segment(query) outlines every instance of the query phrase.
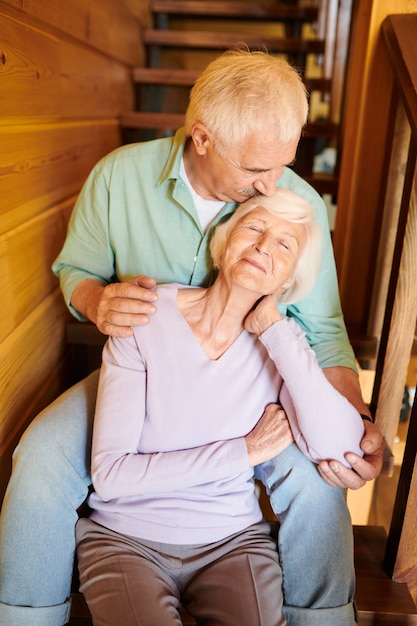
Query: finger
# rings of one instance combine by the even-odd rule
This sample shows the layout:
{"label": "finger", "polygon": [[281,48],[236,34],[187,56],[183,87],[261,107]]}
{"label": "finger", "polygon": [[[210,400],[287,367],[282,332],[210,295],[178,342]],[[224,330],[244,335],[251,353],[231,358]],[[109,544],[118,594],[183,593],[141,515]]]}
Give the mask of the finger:
{"label": "finger", "polygon": [[375,479],[379,474],[382,468],[383,460],[382,454],[372,455],[368,455],[363,458],[352,453],[348,453],[345,458],[355,471],[363,480],[367,481]]}
{"label": "finger", "polygon": [[342,485],[340,485],[335,483],[331,474],[327,473],[322,470],[320,466],[318,468],[319,473],[323,479],[329,486],[334,487],[338,487]]}
{"label": "finger", "polygon": [[364,485],[366,481],[354,471],[335,461],[324,461],[319,464],[320,473],[326,477],[326,482],[328,482],[334,486],[345,488],[349,488],[354,490],[358,489]]}
{"label": "finger", "polygon": [[155,302],[159,298],[155,292],[148,288],[139,286],[135,283],[130,281],[128,282],[111,284],[106,287],[104,293],[105,297],[110,298],[132,299],[133,300],[148,302]]}
{"label": "finger", "polygon": [[133,278],[129,281],[130,283],[147,289],[151,289],[156,286],[156,280],[153,278],[142,274]]}
{"label": "finger", "polygon": [[120,326],[108,323],[109,322],[103,322],[97,326],[100,331],[104,334],[108,336],[115,337],[127,337],[133,335],[133,329],[128,326]]}
{"label": "finger", "polygon": [[383,448],[384,444],[382,433],[376,425],[368,421],[364,421],[365,433],[362,439],[361,443],[361,447],[365,454],[376,454],[380,452]]}
{"label": "finger", "polygon": [[133,333],[132,327],[144,326],[150,323],[150,316],[142,314],[138,315],[115,315],[114,313],[107,318],[97,322],[98,329],[103,333],[110,336],[123,337],[131,336]]}
{"label": "finger", "polygon": [[140,299],[135,299],[123,297],[117,297],[104,301],[100,305],[100,310],[102,310],[105,317],[110,321],[117,323],[116,319],[110,319],[111,316],[122,314],[143,315],[154,315],[157,311],[157,307],[150,302],[146,302]]}

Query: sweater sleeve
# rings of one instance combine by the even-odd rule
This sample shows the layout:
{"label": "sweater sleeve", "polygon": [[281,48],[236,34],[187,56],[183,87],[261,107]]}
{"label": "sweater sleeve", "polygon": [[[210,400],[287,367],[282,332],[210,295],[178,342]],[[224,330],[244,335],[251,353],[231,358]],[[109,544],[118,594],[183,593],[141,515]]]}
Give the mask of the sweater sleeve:
{"label": "sweater sleeve", "polygon": [[187,449],[148,453],[139,453],[139,443],[146,416],[146,369],[133,337],[123,338],[110,338],[103,349],[103,360],[100,376],[93,434],[92,461],[92,476],[94,488],[103,501],[119,497],[158,493],[186,489],[193,486],[227,478],[249,469],[246,445],[243,437]]}
{"label": "sweater sleeve", "polygon": [[336,390],[326,378],[317,361],[314,351],[310,348],[300,327],[292,320],[284,318],[271,326],[260,336],[260,340],[264,345],[282,377],[283,381],[279,399],[287,414],[296,443],[307,457],[317,463],[322,460],[336,460],[350,467],[345,458],[346,452],[353,452],[361,456],[360,442],[364,432],[363,422],[361,416],[345,397]]}

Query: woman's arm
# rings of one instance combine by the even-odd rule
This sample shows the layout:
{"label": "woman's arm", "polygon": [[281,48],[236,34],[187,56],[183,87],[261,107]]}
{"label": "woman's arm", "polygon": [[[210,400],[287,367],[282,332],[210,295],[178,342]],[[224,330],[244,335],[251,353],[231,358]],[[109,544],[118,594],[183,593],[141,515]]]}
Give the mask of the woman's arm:
{"label": "woman's arm", "polygon": [[318,364],[314,351],[310,348],[301,330],[293,320],[283,319],[268,328],[259,338],[266,347],[271,358],[275,363],[283,379],[283,384],[280,395],[280,402],[286,411],[296,441],[304,453],[317,463],[326,459],[334,459],[347,466],[349,465],[345,458],[346,453],[353,452],[360,456],[364,455],[359,445],[364,432],[363,419],[350,402],[331,385]]}

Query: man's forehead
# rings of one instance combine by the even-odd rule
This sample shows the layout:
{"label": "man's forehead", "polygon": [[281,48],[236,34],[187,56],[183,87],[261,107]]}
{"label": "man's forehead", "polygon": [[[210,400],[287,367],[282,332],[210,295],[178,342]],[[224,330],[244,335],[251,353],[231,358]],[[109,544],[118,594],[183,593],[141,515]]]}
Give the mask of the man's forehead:
{"label": "man's forehead", "polygon": [[234,152],[235,160],[241,168],[255,173],[267,171],[287,165],[291,164],[295,158],[298,142],[294,141],[285,143],[277,141],[267,141],[259,139],[257,140],[247,140],[238,150]]}

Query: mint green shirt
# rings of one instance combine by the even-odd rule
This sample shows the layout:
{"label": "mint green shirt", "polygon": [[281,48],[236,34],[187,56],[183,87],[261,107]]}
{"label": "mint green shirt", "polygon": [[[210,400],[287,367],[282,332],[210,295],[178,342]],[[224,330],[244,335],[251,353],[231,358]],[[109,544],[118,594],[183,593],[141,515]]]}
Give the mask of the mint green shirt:
{"label": "mint green shirt", "polygon": [[[72,291],[82,281],[93,278],[105,283],[125,281],[139,274],[144,274],[155,278],[158,283],[177,283],[193,285],[207,285],[214,279],[209,248],[210,235],[216,224],[232,213],[236,205],[231,202],[225,205],[206,234],[202,232],[191,194],[178,173],[185,142],[184,130],[180,129],[174,137],[123,146],[106,156],[94,167],[82,189],[70,220],[66,241],[52,268],[59,278],[65,300],[74,317],[83,319],[70,305]],[[287,167],[276,185],[290,189],[302,196],[311,204],[324,235],[323,258],[322,268],[314,290],[303,302],[281,309],[283,313],[295,318],[306,333],[322,367],[341,366],[355,368],[354,355],[347,336],[340,305],[335,265],[325,205],[315,190]]]}

